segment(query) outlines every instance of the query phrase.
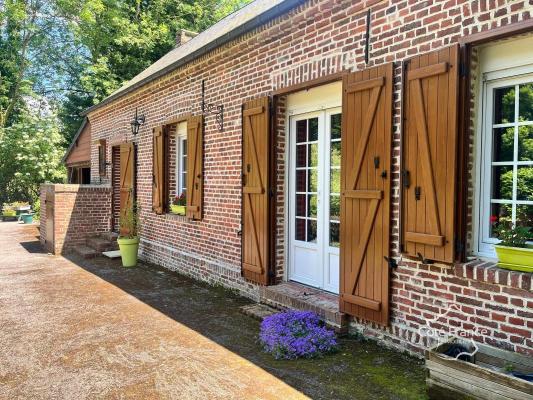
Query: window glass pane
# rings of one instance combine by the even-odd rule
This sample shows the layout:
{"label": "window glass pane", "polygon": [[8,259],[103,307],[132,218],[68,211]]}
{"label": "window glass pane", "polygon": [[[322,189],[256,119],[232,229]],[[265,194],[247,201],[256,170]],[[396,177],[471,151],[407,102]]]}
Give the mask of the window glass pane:
{"label": "window glass pane", "polygon": [[330,198],[330,219],[335,220],[339,220],[340,216],[340,196],[336,195],[331,195]]}
{"label": "window glass pane", "polygon": [[316,167],[308,170],[308,192],[317,192],[317,187],[318,189],[317,183],[317,179],[318,175]]}
{"label": "window glass pane", "polygon": [[522,200],[533,201],[533,166],[519,166],[517,169],[517,200]]}
{"label": "window glass pane", "polygon": [[496,166],[492,168],[492,190],[491,199],[505,199],[512,200],[512,188],[513,170],[512,166]]}
{"label": "window glass pane", "polygon": [[340,140],[335,142],[331,142],[331,166],[340,166],[341,156],[341,144]]}
{"label": "window glass pane", "polygon": [[338,169],[333,169],[331,170],[330,179],[330,193],[340,193],[340,170]]}
{"label": "window glass pane", "polygon": [[317,167],[318,165],[318,143],[314,143],[309,145],[308,146],[309,149],[308,154],[308,165],[311,167]]}
{"label": "window glass pane", "polygon": [[341,137],[341,114],[333,114],[335,115],[331,115],[330,124],[331,122],[331,139],[340,139]]}
{"label": "window glass pane", "polygon": [[296,173],[296,191],[299,192],[305,192],[306,190],[306,170],[297,170]]}
{"label": "window glass pane", "polygon": [[305,144],[300,144],[296,146],[296,167],[305,167],[307,162],[306,157],[306,151],[307,149]]}
{"label": "window glass pane", "polygon": [[319,140],[318,139],[318,118],[311,118],[313,119],[309,119],[309,137],[308,141],[310,142]]}
{"label": "window glass pane", "polygon": [[516,225],[519,226],[529,227],[530,229],[529,234],[530,232],[530,239],[533,239],[533,205],[517,205],[516,212]]}
{"label": "window glass pane", "polygon": [[339,247],[340,243],[338,242],[340,242],[339,237],[340,239],[340,224],[335,222],[330,222],[330,238],[329,242],[330,246],[335,247]]}
{"label": "window glass pane", "polygon": [[308,212],[307,216],[310,217],[316,218],[317,216],[317,196],[315,195],[308,195]]}
{"label": "window glass pane", "polygon": [[529,84],[519,85],[519,121],[533,121],[533,83],[527,83]]}
{"label": "window glass pane", "polygon": [[506,128],[497,128],[493,129],[493,161],[513,161],[514,137],[514,127],[508,127]]}
{"label": "window glass pane", "polygon": [[188,140],[184,139],[182,141],[182,152],[185,157],[187,154],[187,141]]}
{"label": "window glass pane", "polygon": [[307,242],[316,242],[317,234],[317,221],[315,220],[307,220]]}
{"label": "window glass pane", "polygon": [[307,138],[307,120],[301,120],[296,122],[297,139],[297,143],[304,142],[306,142]]}
{"label": "window glass pane", "polygon": [[533,126],[520,126],[518,129],[518,161],[533,161]]}
{"label": "window glass pane", "polygon": [[306,215],[306,206],[305,202],[306,197],[305,194],[297,194],[296,197],[296,215],[299,216],[305,217]]}
{"label": "window glass pane", "polygon": [[295,231],[295,238],[296,240],[305,241],[305,237],[306,219],[296,218],[295,221],[296,228]]}
{"label": "window glass pane", "polygon": [[508,87],[504,88],[498,88],[494,90],[494,124],[507,123],[514,122],[514,115],[515,91],[514,87]]}
{"label": "window glass pane", "polygon": [[512,204],[491,204],[490,227],[490,237],[497,237],[496,233],[494,232],[494,228],[500,223],[511,223],[512,215]]}

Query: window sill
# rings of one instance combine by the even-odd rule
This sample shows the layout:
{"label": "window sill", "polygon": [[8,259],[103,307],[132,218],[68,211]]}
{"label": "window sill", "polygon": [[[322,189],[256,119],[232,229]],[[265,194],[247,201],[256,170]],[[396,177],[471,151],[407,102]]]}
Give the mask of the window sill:
{"label": "window sill", "polygon": [[189,219],[184,215],[180,215],[171,213],[167,213],[165,214],[168,219],[180,221],[189,221]]}
{"label": "window sill", "polygon": [[454,273],[457,277],[470,279],[489,284],[499,284],[523,290],[532,290],[532,284],[533,274],[528,272],[515,271],[499,268],[496,260],[490,260],[478,258],[464,263],[454,264]]}

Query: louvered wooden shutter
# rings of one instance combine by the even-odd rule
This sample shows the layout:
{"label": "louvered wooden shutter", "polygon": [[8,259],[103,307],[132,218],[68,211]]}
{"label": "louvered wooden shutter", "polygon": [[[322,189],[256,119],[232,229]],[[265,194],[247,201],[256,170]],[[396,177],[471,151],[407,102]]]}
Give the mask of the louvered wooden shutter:
{"label": "louvered wooden shutter", "polygon": [[154,211],[158,214],[162,214],[165,210],[165,194],[166,190],[165,167],[166,148],[165,143],[165,130],[163,126],[160,126],[153,129],[153,177],[152,200],[152,206]]}
{"label": "louvered wooden shutter", "polygon": [[[134,194],[134,166],[135,162],[134,145],[133,143],[126,143],[120,145],[120,211],[122,216],[129,209],[133,208]],[[122,235],[126,235],[130,232],[124,230],[121,226],[120,233]]]}
{"label": "louvered wooden shutter", "polygon": [[187,188],[186,193],[187,213],[188,219],[198,220],[202,219],[203,176],[203,116],[192,116],[187,119],[187,147],[188,151],[187,158]]}
{"label": "louvered wooden shutter", "polygon": [[389,268],[385,257],[389,255],[390,193],[393,65],[389,64],[353,73],[344,77],[343,87],[341,183],[340,248],[340,310],[345,313],[384,325],[388,325],[389,313]]}
{"label": "louvered wooden shutter", "polygon": [[402,200],[402,230],[403,250],[407,255],[416,256],[422,255],[425,259],[447,262],[454,262],[454,245],[456,186],[456,162],[458,127],[457,129],[459,47],[455,45],[444,49],[415,57],[408,64],[404,86],[405,112],[403,143]]}
{"label": "louvered wooden shutter", "polygon": [[268,284],[270,227],[269,218],[269,170],[270,134],[269,97],[265,97],[249,101],[243,105],[242,121],[243,125],[242,152],[243,156],[242,165],[242,248],[242,271],[245,278],[260,284]]}

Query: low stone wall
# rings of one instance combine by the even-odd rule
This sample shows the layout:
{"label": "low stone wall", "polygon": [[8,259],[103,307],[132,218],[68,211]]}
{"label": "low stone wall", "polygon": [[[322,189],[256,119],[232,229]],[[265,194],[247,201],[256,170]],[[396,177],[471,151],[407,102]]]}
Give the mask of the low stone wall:
{"label": "low stone wall", "polygon": [[[112,191],[111,186],[63,184],[43,184],[41,188],[41,202],[42,206],[41,219],[41,242],[46,249],[55,254],[62,254],[81,244],[85,244],[87,237],[98,233],[111,231],[111,207]],[[53,224],[48,221],[49,201],[53,201]],[[46,231],[53,227],[53,235]]]}

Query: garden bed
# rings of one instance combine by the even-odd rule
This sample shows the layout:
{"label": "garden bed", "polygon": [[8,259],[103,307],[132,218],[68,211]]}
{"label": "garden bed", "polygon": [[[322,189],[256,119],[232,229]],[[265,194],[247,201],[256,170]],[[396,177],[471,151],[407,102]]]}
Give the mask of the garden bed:
{"label": "garden bed", "polygon": [[456,341],[438,346],[426,352],[426,363],[428,370],[427,386],[430,398],[442,400],[453,399],[520,400],[533,399],[533,383],[515,376],[519,374],[533,374],[533,359],[524,355],[503,350],[484,345],[478,343],[479,350],[474,356],[470,357],[470,361],[459,360],[445,354],[452,344],[459,343]]}

